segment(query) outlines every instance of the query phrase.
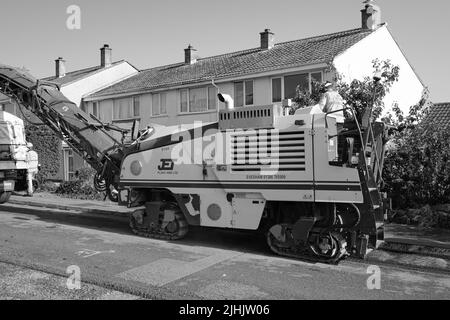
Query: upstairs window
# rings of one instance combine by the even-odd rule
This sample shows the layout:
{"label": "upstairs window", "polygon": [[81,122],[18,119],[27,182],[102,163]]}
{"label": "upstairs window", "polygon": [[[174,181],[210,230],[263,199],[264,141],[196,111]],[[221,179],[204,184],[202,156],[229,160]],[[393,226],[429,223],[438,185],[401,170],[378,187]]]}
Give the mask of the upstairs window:
{"label": "upstairs window", "polygon": [[307,89],[311,91],[311,85],[313,81],[321,82],[323,81],[322,72],[316,72],[314,73],[308,73],[289,75],[284,77],[276,78],[272,78],[272,103],[280,102],[284,99],[293,99],[296,95],[296,90],[299,85],[303,89]]}
{"label": "upstairs window", "polygon": [[207,93],[205,89],[206,88],[198,88],[194,89],[190,89],[189,92],[189,111],[192,112],[199,112],[207,110]]}
{"label": "upstairs window", "polygon": [[134,97],[133,98],[133,116],[135,117],[139,117],[140,115],[140,97],[138,96]]}
{"label": "upstairs window", "polygon": [[276,79],[272,79],[272,101],[273,103],[282,101],[282,78],[274,78]]}
{"label": "upstairs window", "polygon": [[159,94],[153,94],[152,97],[152,115],[155,116],[163,115],[167,114],[167,93],[163,93]]}
{"label": "upstairs window", "polygon": [[202,87],[200,88],[196,88],[181,90],[180,93],[180,109],[181,113],[192,112],[192,113],[199,112],[203,112],[217,109],[217,89],[214,87]]}
{"label": "upstairs window", "polygon": [[217,107],[217,102],[218,98],[217,97],[218,93],[216,88],[214,87],[209,87],[208,90],[208,110],[215,110]]}
{"label": "upstairs window", "polygon": [[158,94],[153,94],[152,97],[152,115],[155,116],[160,115],[160,95]]}
{"label": "upstairs window", "polygon": [[234,85],[234,95],[235,103],[236,107],[240,107],[252,105],[254,104],[254,100],[253,81],[249,80],[251,81],[240,82],[236,82]]}
{"label": "upstairs window", "polygon": [[298,74],[296,75],[292,75],[284,77],[284,95],[285,99],[293,99],[296,95],[296,90],[299,85],[301,89],[309,88],[309,74]]}
{"label": "upstairs window", "polygon": [[180,93],[180,110],[183,114],[184,113],[188,112],[188,99],[189,91],[187,90],[181,90]]}
{"label": "upstairs window", "polygon": [[96,117],[98,117],[98,102],[93,102],[93,110],[92,114]]}
{"label": "upstairs window", "polygon": [[160,96],[160,111],[163,115],[167,114],[167,93],[161,93]]}
{"label": "upstairs window", "polygon": [[134,97],[132,98],[128,98],[118,99],[114,100],[113,105],[113,120],[125,120],[132,119],[136,118],[135,114],[138,110],[139,108],[139,114],[140,112],[140,102],[138,97]]}

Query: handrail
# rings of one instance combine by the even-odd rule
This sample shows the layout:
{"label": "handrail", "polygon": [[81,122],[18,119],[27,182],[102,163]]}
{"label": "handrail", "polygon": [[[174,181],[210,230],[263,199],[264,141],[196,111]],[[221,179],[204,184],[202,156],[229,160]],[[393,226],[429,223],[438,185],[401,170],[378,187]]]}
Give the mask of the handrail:
{"label": "handrail", "polygon": [[[361,142],[363,144],[363,156],[366,172],[369,172],[369,164],[367,163],[367,159],[365,154],[367,145],[370,139],[372,143],[373,153],[375,153],[375,159],[377,167],[377,176],[378,174],[382,180],[382,174],[379,156],[375,141],[372,124],[369,117],[367,137],[365,140],[363,137],[361,127],[358,121],[354,108],[348,106],[341,109],[330,111],[325,113],[325,125],[328,129],[328,124],[327,119],[328,115],[336,113],[343,111],[350,110],[356,123],[360,138]],[[371,140],[370,138],[371,135]]]}

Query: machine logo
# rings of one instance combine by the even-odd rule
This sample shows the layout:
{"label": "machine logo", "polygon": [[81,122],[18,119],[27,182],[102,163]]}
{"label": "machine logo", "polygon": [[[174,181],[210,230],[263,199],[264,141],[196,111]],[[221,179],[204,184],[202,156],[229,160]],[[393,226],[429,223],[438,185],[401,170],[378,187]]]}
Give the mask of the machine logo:
{"label": "machine logo", "polygon": [[160,159],[161,163],[158,167],[158,170],[163,171],[172,171],[174,168],[174,161],[171,159]]}

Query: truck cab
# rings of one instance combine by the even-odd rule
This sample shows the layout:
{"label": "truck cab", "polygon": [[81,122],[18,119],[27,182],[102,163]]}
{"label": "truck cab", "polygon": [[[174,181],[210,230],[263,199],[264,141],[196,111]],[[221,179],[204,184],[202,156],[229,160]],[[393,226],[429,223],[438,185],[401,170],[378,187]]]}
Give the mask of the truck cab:
{"label": "truck cab", "polygon": [[0,111],[0,203],[4,203],[8,201],[13,191],[27,191],[30,196],[30,190],[28,180],[32,181],[38,170],[38,157],[36,152],[31,150],[32,144],[26,141],[24,124],[23,120],[7,112]]}

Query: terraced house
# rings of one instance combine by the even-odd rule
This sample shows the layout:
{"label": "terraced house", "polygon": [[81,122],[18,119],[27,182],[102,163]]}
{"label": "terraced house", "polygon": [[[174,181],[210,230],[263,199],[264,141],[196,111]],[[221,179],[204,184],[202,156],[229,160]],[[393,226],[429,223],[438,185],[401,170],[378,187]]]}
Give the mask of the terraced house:
{"label": "terraced house", "polygon": [[319,81],[332,80],[338,71],[347,81],[373,74],[372,61],[376,58],[383,60],[388,59],[400,66],[400,79],[384,102],[388,108],[395,102],[405,111],[418,101],[422,93],[423,85],[389,31],[387,24],[381,24],[380,9],[367,4],[362,11],[362,27],[351,30],[281,43],[275,43],[275,34],[268,29],[260,33],[260,47],[211,57],[199,58],[196,50],[190,45],[184,51],[184,61],[141,71],[136,75],[86,97],[84,101],[88,112],[97,112],[103,121],[121,124],[138,119],[142,128],[152,123],[170,125],[200,121],[208,122],[217,120],[217,110],[221,107],[217,100],[217,90],[212,84],[213,79],[223,93],[230,94],[234,99],[235,107],[245,107],[255,105],[279,104],[285,99],[294,97],[298,85],[309,88],[313,79]]}

